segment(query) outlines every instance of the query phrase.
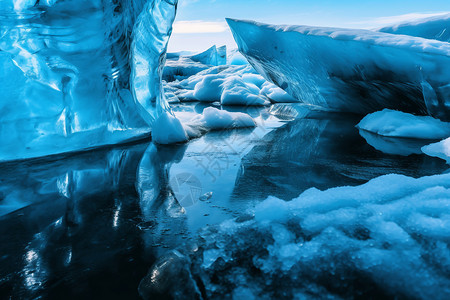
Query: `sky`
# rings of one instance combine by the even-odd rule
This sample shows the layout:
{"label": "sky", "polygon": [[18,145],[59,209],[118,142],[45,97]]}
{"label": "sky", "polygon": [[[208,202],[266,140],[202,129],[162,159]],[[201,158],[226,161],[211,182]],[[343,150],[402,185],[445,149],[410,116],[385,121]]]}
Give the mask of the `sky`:
{"label": "sky", "polygon": [[356,28],[376,28],[395,23],[413,17],[427,16],[450,11],[450,0],[423,0],[419,1],[413,0],[375,0],[371,1],[359,0],[235,0],[179,0],[178,11],[171,40],[169,44],[169,52],[184,51],[202,51],[213,45],[226,45],[230,48],[236,48],[232,35],[225,21],[227,17],[231,18],[251,20],[273,24],[305,25]]}

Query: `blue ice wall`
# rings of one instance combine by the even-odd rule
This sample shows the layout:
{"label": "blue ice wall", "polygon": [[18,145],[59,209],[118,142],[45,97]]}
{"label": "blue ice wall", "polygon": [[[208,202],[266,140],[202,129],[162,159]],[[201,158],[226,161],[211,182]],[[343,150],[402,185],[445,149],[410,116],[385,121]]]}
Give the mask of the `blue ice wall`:
{"label": "blue ice wall", "polygon": [[169,109],[161,93],[160,73],[163,66],[166,49],[176,11],[177,0],[32,0],[8,0],[0,2],[0,161],[27,158],[81,150],[128,141],[148,135],[158,109]]}

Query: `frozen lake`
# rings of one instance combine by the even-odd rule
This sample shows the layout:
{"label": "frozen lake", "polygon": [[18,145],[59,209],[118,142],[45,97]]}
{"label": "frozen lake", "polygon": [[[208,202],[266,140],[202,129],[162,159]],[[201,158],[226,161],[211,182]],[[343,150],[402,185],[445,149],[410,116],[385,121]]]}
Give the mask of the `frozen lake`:
{"label": "frozen lake", "polygon": [[[156,259],[171,250],[197,241],[199,229],[218,224],[229,219],[246,217],[246,211],[271,195],[289,201],[311,187],[322,189],[346,185],[357,186],[381,175],[394,173],[417,177],[444,173],[448,168],[444,161],[421,154],[418,149],[429,142],[374,137],[355,128],[362,116],[311,111],[300,105],[278,105],[264,108],[232,108],[250,114],[258,124],[257,128],[210,132],[183,145],[157,146],[147,141],[89,152],[4,164],[0,165],[0,293],[3,298],[65,298],[69,294],[74,298],[80,298],[88,294],[95,298],[139,298],[138,286]],[[203,111],[203,104],[178,104],[174,109],[178,117],[183,120]]]}

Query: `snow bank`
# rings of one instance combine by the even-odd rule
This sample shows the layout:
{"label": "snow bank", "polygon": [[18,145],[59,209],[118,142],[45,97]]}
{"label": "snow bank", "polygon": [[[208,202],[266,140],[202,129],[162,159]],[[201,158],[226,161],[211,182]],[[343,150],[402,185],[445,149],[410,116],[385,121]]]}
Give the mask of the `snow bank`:
{"label": "snow bank", "polygon": [[430,156],[437,157],[441,158],[447,161],[447,163],[450,163],[450,138],[448,138],[440,142],[431,144],[422,148],[422,152]]}
{"label": "snow bank", "polygon": [[441,121],[428,116],[417,116],[403,112],[386,109],[367,115],[357,126],[358,128],[380,135],[390,137],[398,137],[424,139],[442,139],[450,136],[450,123]]}
{"label": "snow bank", "polygon": [[253,298],[349,298],[360,297],[436,299],[449,299],[450,293],[450,173],[416,179],[400,175],[386,175],[372,180],[366,184],[354,187],[338,187],[323,191],[313,188],[306,191],[297,198],[288,202],[272,197],[268,198],[253,210],[254,216],[241,217],[224,223],[217,228],[209,228],[201,233],[202,246],[190,256],[200,267],[192,270],[202,281],[209,299],[228,294]]}

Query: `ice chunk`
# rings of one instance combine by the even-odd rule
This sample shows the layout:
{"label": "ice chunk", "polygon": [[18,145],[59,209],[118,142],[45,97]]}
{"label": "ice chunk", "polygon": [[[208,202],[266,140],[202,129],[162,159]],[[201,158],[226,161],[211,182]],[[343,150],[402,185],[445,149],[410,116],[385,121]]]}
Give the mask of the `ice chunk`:
{"label": "ice chunk", "polygon": [[226,45],[218,48],[214,45],[208,49],[203,52],[195,54],[189,52],[167,53],[167,60],[176,60],[184,58],[196,62],[206,65],[214,66],[223,65],[227,64],[225,59],[227,51]]}
{"label": "ice chunk", "polygon": [[263,94],[267,96],[272,102],[277,103],[283,103],[298,102],[300,101],[296,99],[277,86],[269,82],[265,82],[262,87],[261,92]]}
{"label": "ice chunk", "polygon": [[357,126],[360,129],[384,136],[391,137],[397,137],[423,139],[442,139],[450,136],[450,123],[444,122],[441,121],[428,116],[417,116],[403,112],[386,109],[370,114],[363,118]]}
{"label": "ice chunk", "polygon": [[388,175],[376,178],[363,185],[352,187],[338,187],[323,191],[311,188],[292,201],[284,201],[271,196],[253,210],[254,218],[224,222],[216,228],[205,229],[201,234],[203,244],[192,256],[201,268],[190,268],[194,276],[201,278],[207,297],[212,298],[235,291],[244,286],[257,298],[293,298],[297,295],[313,295],[320,298],[351,298],[357,295],[364,298],[379,295],[386,297],[447,299],[450,295],[448,272],[450,268],[449,236],[450,232],[450,173],[416,179],[400,175]]}
{"label": "ice chunk", "polygon": [[423,147],[422,150],[424,153],[430,156],[437,157],[441,158],[447,161],[447,163],[450,163],[450,138],[448,138],[440,142],[431,144]]}
{"label": "ice chunk", "polygon": [[0,76],[1,87],[0,116],[0,160],[20,159],[86,149],[148,136],[152,124],[160,111],[168,111],[169,107],[161,92],[160,74],[176,8],[176,0],[166,0],[74,1],[3,1],[0,5]]}
{"label": "ice chunk", "polygon": [[404,22],[390,26],[384,27],[378,30],[381,32],[414,36],[419,37],[430,39],[434,39],[446,42],[450,42],[450,14],[446,13],[426,18],[421,18]]}
{"label": "ice chunk", "polygon": [[199,123],[203,126],[210,130],[229,129],[235,128],[254,127],[256,126],[255,122],[248,114],[237,112],[230,112],[212,107],[208,107],[204,109],[202,114],[195,117],[192,121],[192,123]]}
{"label": "ice chunk", "polygon": [[242,21],[227,19],[240,50],[254,68],[269,81],[280,87],[295,98],[307,103],[338,111],[345,111],[365,114],[386,108],[421,114],[429,114],[440,119],[450,119],[450,69],[441,67],[450,65],[450,44],[434,40],[364,30],[297,26],[274,26],[248,21]]}
{"label": "ice chunk", "polygon": [[189,138],[182,124],[172,113],[166,111],[161,113],[160,113],[153,125],[152,134],[152,139],[155,143],[162,144],[170,144],[182,142],[186,142]]}
{"label": "ice chunk", "polygon": [[170,82],[177,80],[182,80],[194,75],[206,69],[210,68],[210,66],[197,62],[195,62],[187,58],[181,58],[177,60],[168,60],[165,65],[163,73],[163,79]]}
{"label": "ice chunk", "polygon": [[247,65],[248,63],[247,59],[236,49],[235,49],[230,52],[230,53],[227,60],[230,65]]}
{"label": "ice chunk", "polygon": [[229,77],[222,85],[223,88],[220,101],[222,105],[263,105],[267,103],[267,98],[259,95],[260,91],[258,87],[252,84],[245,83],[240,77]]}

